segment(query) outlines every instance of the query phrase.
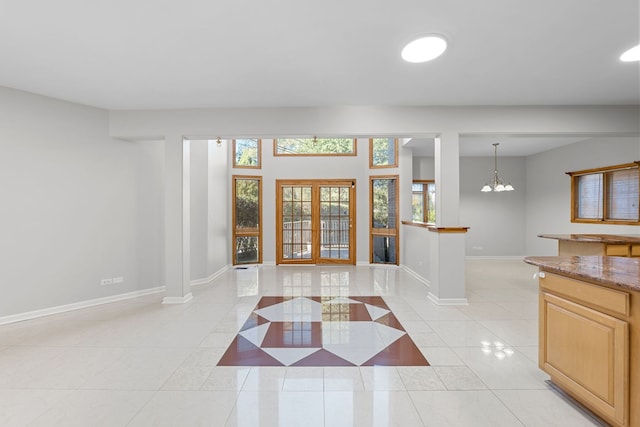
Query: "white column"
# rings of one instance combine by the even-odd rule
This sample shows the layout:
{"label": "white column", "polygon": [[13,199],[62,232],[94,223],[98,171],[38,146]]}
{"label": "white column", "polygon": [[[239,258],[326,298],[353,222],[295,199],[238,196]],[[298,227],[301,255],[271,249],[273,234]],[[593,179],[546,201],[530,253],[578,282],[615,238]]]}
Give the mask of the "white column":
{"label": "white column", "polygon": [[190,287],[190,142],[177,135],[167,135],[165,141],[165,281],[166,290],[163,304],[185,303],[193,298]]}
{"label": "white column", "polygon": [[459,203],[460,196],[459,173],[459,134],[451,132],[441,134],[435,141],[436,222],[436,226],[430,228],[431,256],[431,268],[429,298],[436,303],[442,305],[467,305],[465,281],[465,238],[466,228],[460,226]]}
{"label": "white column", "polygon": [[435,139],[434,151],[435,169],[436,197],[436,226],[447,226],[449,227],[458,226],[460,221],[459,212],[460,187],[459,178],[459,135],[456,133],[444,133]]}

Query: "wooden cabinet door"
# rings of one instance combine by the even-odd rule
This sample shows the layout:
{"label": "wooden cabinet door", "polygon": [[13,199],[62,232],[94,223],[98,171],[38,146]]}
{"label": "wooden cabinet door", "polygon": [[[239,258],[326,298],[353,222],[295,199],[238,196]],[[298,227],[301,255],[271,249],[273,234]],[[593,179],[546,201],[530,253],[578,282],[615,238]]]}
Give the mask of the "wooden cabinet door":
{"label": "wooden cabinet door", "polygon": [[628,323],[610,316],[543,291],[540,298],[540,345],[539,364],[541,369],[548,373],[553,381],[608,421],[618,426],[628,426],[629,359],[628,355],[629,337]]}

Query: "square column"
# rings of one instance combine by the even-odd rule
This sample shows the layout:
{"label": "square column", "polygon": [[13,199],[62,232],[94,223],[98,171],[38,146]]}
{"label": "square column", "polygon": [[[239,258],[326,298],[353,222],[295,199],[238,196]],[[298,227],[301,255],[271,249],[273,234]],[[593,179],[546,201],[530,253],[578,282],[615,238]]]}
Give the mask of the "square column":
{"label": "square column", "polygon": [[193,298],[190,285],[190,142],[177,135],[168,135],[165,139],[165,170],[164,174],[165,196],[165,296],[163,304],[185,303]]}
{"label": "square column", "polygon": [[429,299],[440,305],[467,305],[465,282],[465,241],[464,237],[469,227],[460,227],[459,202],[460,196],[459,173],[459,137],[458,133],[451,132],[442,134],[435,139],[435,171],[436,193],[436,227],[429,227],[431,248],[431,270]]}

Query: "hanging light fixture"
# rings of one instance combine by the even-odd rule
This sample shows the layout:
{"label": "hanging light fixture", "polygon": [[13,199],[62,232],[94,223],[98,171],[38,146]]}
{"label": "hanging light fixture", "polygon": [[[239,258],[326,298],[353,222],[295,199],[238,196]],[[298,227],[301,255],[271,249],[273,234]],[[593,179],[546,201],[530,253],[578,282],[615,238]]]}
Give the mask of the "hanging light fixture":
{"label": "hanging light fixture", "polygon": [[218,136],[216,140],[217,147],[221,147],[222,143],[222,141],[220,137]]}
{"label": "hanging light fixture", "polygon": [[497,192],[508,191],[513,191],[514,187],[509,183],[505,185],[503,183],[500,179],[498,175],[497,156],[497,148],[500,143],[493,143],[494,149],[494,172],[492,180],[484,185],[481,190],[483,192],[489,192],[493,191]]}

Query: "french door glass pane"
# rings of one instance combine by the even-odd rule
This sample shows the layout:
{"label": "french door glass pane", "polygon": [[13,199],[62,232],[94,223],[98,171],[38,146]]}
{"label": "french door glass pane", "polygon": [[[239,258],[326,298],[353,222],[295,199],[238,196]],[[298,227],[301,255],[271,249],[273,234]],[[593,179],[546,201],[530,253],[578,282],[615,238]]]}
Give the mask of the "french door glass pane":
{"label": "french door glass pane", "polygon": [[335,187],[323,186],[320,189],[320,257],[332,259],[349,259],[350,209],[350,187],[342,186]]}
{"label": "french door glass pane", "polygon": [[312,225],[311,216],[311,187],[289,186],[284,186],[281,188],[282,194],[282,244],[283,257],[286,259],[310,259],[312,255],[311,250]]}

